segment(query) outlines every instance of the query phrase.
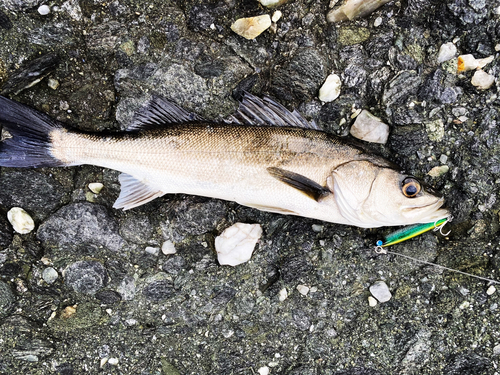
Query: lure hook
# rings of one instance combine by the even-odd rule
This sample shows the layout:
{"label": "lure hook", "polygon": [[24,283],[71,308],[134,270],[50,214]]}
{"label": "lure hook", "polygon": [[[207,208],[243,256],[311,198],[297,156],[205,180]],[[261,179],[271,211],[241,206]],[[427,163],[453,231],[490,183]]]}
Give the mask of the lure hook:
{"label": "lure hook", "polygon": [[443,229],[445,225],[453,219],[453,218],[451,215],[446,221],[439,225],[435,225],[437,224],[437,220],[434,224],[434,231],[439,231],[440,234],[445,237],[449,235],[451,232],[451,230],[450,229],[447,233],[443,233]]}

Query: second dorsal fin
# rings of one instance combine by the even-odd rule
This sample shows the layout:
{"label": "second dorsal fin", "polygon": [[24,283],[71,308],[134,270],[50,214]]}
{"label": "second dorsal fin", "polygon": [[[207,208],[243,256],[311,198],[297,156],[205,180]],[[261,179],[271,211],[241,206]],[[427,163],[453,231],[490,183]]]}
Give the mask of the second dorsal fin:
{"label": "second dorsal fin", "polygon": [[191,122],[203,121],[203,118],[196,114],[191,113],[171,102],[157,95],[153,94],[152,98],[140,109],[135,113],[132,124],[126,129],[130,131],[150,129],[169,124],[175,124]]}
{"label": "second dorsal fin", "polygon": [[297,127],[310,129],[321,130],[315,122],[305,120],[299,112],[295,110],[291,112],[286,108],[272,99],[266,96],[261,99],[247,92],[244,92],[238,110],[224,122],[242,125],[265,126],[278,126]]}

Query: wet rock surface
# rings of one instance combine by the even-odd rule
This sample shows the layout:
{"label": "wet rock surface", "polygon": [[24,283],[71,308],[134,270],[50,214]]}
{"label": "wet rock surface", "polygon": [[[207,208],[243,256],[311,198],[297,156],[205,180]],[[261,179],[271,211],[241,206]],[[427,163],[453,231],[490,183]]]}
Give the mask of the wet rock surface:
{"label": "wet rock surface", "polygon": [[[486,282],[392,255],[376,255],[373,243],[392,229],[367,230],[257,211],[234,203],[182,195],[168,195],[125,213],[111,208],[119,193],[118,173],[91,166],[33,170],[0,168],[0,374],[77,374],[81,373],[140,374],[281,374],[495,374],[498,370],[500,307],[499,296]],[[327,23],[328,2],[288,1],[276,8],[283,14],[276,24],[251,41],[230,31],[235,19],[274,13],[256,1],[68,1],[6,0],[0,4],[0,90],[77,128],[89,131],[112,131],[128,127],[137,108],[154,92],[210,120],[233,113],[242,91],[270,95],[289,108],[296,108],[328,131],[346,137],[358,111],[369,110],[391,127],[387,145],[369,146],[443,193],[455,218],[448,237],[431,232],[391,248],[395,252],[499,281],[500,142],[498,89],[500,24],[498,4],[493,0],[391,1],[365,18],[333,24]],[[250,261],[232,268],[218,264],[213,239],[235,222],[261,224],[264,233]],[[471,82],[475,70],[457,73],[456,58],[438,64],[440,47],[453,42],[459,55],[471,54],[477,59],[495,57],[483,70],[497,79],[491,88],[478,90]],[[6,217],[12,207],[23,207],[34,219],[35,229],[29,234],[15,234]],[[319,89],[332,72],[341,78],[341,96],[326,104],[318,99]],[[370,286],[382,281],[393,296],[386,302],[369,306]],[[177,253],[149,252],[145,248],[160,248],[165,241],[172,241]],[[446,164],[448,172],[431,177],[428,171]],[[98,195],[88,190],[88,183],[104,184]],[[36,9],[47,4],[51,11],[43,15]]]}

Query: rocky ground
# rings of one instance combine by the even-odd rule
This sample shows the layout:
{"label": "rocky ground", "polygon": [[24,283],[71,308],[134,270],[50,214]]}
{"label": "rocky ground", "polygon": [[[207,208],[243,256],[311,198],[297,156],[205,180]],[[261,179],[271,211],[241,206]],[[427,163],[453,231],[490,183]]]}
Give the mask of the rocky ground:
{"label": "rocky ground", "polygon": [[[90,166],[29,170],[0,169],[0,374],[343,374],[496,374],[500,352],[500,296],[490,283],[391,255],[376,255],[372,244],[392,229],[367,230],[262,212],[223,201],[181,195],[167,196],[127,212],[111,209],[119,193],[118,172]],[[135,111],[153,91],[211,120],[231,113],[238,106],[234,98],[243,90],[272,96],[289,108],[296,108],[327,131],[348,137],[353,111],[367,109],[391,126],[388,145],[371,147],[444,193],[454,218],[448,238],[432,232],[391,248],[396,252],[499,281],[499,250],[500,116],[497,85],[482,91],[470,84],[474,71],[457,74],[456,58],[439,64],[438,52],[443,43],[454,42],[458,54],[472,54],[475,58],[496,57],[483,70],[499,78],[500,4],[492,0],[393,0],[363,19],[335,24],[327,24],[328,1],[291,0],[273,10],[253,1],[82,0],[3,0],[0,4],[0,80],[2,93],[82,129],[95,131],[125,129]],[[214,237],[237,221],[261,224],[265,232],[251,261],[236,267],[219,266],[213,247]],[[246,40],[229,29],[237,18],[272,13],[281,10],[282,19],[254,40]],[[24,208],[35,220],[35,230],[28,234],[16,234],[7,220],[7,211],[15,206]],[[318,89],[332,71],[341,77],[342,93],[334,102],[323,103],[318,100]],[[369,286],[384,280],[393,295],[390,301],[369,306]],[[175,244],[177,254],[165,255],[156,249],[167,239]],[[447,165],[449,171],[437,177],[426,175],[433,167]],[[98,195],[90,191],[87,184],[100,181],[104,187]]]}

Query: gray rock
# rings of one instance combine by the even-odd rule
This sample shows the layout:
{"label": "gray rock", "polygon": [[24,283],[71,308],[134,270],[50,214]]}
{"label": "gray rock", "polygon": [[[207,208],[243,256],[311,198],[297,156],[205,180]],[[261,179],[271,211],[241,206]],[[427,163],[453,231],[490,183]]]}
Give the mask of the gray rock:
{"label": "gray rock", "polygon": [[13,308],[14,308],[15,298],[15,297],[9,285],[1,281],[0,282],[0,318],[4,318],[9,315]]}
{"label": "gray rock", "polygon": [[313,48],[301,48],[297,52],[284,67],[276,71],[273,76],[273,83],[272,90],[278,98],[288,100],[293,99],[301,101],[305,99],[315,96],[318,90],[328,75],[326,61],[323,55],[317,50]]}
{"label": "gray rock", "polygon": [[159,302],[169,298],[174,294],[173,286],[171,282],[167,280],[157,280],[159,281],[154,281],[145,286],[142,293],[148,300],[155,302]]}
{"label": "gray rock", "polygon": [[107,272],[103,265],[99,262],[93,261],[79,261],[70,265],[63,271],[63,275],[66,286],[67,285],[77,292],[88,294],[95,294],[100,289],[106,286],[108,282],[108,277]]}
{"label": "gray rock", "polygon": [[0,176],[0,185],[3,187],[0,190],[0,205],[7,207],[17,206],[29,211],[34,214],[36,218],[45,218],[49,212],[53,211],[60,206],[65,194],[64,188],[52,176],[33,170],[28,169],[22,170],[11,169],[7,170],[3,170]]}
{"label": "gray rock", "polygon": [[103,246],[112,251],[117,251],[122,248],[125,243],[123,239],[118,233],[118,225],[109,215],[106,209],[102,206],[89,203],[75,203],[64,207],[58,211],[43,223],[39,228],[37,235],[38,239],[47,246],[59,246],[70,249],[80,248],[84,246]]}

